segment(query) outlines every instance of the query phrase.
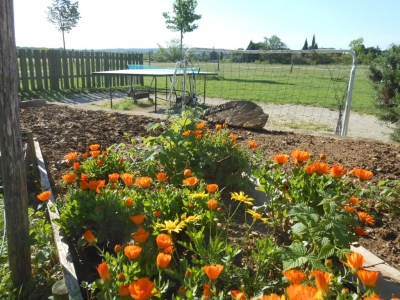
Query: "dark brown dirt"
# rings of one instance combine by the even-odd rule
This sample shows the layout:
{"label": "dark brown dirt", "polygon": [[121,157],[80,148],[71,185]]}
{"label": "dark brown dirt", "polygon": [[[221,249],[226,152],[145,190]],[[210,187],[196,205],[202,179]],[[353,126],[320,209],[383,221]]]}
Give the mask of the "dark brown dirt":
{"label": "dark brown dirt", "polygon": [[[147,136],[146,124],[158,121],[147,116],[123,114],[115,112],[82,110],[65,106],[52,105],[42,107],[21,109],[21,125],[24,141],[28,131],[32,131],[35,139],[39,142],[46,163],[55,197],[61,193],[61,176],[69,170],[69,165],[60,163],[66,153],[73,151],[85,152],[91,143],[99,143],[106,147],[113,144],[122,142],[129,143],[123,133],[127,133],[132,137]],[[348,171],[355,167],[371,170],[375,174],[368,184],[379,182],[386,179],[395,180],[400,179],[400,144],[379,142],[381,141],[342,138],[335,136],[322,136],[281,131],[254,131],[239,129],[233,129],[234,133],[238,135],[241,143],[247,143],[248,138],[255,141],[267,158],[277,153],[285,153],[290,154],[292,150],[297,149],[305,150],[316,156],[325,152],[328,164],[337,163],[343,164]],[[383,259],[387,263],[400,270],[400,223],[399,212],[382,209],[377,212],[378,219],[376,226],[368,229],[368,236],[361,239],[361,245]]]}

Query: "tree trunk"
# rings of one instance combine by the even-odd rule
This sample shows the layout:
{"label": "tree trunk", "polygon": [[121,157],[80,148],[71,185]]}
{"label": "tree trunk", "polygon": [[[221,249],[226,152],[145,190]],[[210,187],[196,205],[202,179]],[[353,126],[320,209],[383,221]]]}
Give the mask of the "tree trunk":
{"label": "tree trunk", "polygon": [[183,32],[181,29],[180,34],[181,34],[180,39],[180,55],[182,61],[183,58],[183,48],[182,50],[183,46]]}
{"label": "tree trunk", "polygon": [[63,41],[63,45],[65,51],[65,40],[64,31],[62,31]]}
{"label": "tree trunk", "polygon": [[18,288],[27,283],[31,276],[31,267],[29,237],[28,206],[27,180],[23,155],[18,98],[18,85],[17,54],[15,42],[13,5],[13,0],[1,0],[0,3],[0,139],[1,161],[3,179],[5,210],[5,217],[7,229],[7,234],[9,265],[11,276],[14,286]]}

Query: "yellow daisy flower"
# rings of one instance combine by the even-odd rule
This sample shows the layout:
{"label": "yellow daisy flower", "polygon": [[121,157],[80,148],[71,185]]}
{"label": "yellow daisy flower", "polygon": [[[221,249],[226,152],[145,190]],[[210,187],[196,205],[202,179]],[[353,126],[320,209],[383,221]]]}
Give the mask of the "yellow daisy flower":
{"label": "yellow daisy flower", "polygon": [[186,225],[187,224],[183,221],[181,221],[178,219],[174,221],[166,220],[168,221],[164,221],[164,224],[159,224],[161,223],[156,224],[156,227],[161,228],[163,228],[162,231],[168,231],[168,232],[170,235],[172,231],[173,232],[179,233]]}
{"label": "yellow daisy flower", "polygon": [[269,222],[267,218],[263,218],[261,213],[260,215],[259,213],[258,213],[248,209],[246,212],[252,215],[254,221],[255,220],[259,220],[265,223]]}
{"label": "yellow daisy flower", "polygon": [[202,192],[189,194],[189,197],[194,198],[202,198],[207,196],[208,194],[207,195],[204,191]]}
{"label": "yellow daisy flower", "polygon": [[249,205],[253,205],[253,203],[254,199],[249,197],[247,196],[249,195],[245,195],[244,192],[241,191],[239,194],[234,192],[233,194],[231,191],[231,199],[233,199],[239,201],[240,201]]}
{"label": "yellow daisy flower", "polygon": [[186,217],[186,218],[185,222],[187,223],[191,222],[195,222],[201,219],[203,217],[200,215],[192,215],[194,216],[190,216]]}

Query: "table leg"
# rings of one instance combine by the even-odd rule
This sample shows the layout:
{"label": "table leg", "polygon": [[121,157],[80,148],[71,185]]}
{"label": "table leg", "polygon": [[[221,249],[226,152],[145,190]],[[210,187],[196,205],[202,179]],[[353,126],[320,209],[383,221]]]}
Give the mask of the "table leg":
{"label": "table leg", "polygon": [[112,80],[110,75],[110,106],[112,109]]}
{"label": "table leg", "polygon": [[155,78],[155,114],[157,111],[157,77],[153,77]]}

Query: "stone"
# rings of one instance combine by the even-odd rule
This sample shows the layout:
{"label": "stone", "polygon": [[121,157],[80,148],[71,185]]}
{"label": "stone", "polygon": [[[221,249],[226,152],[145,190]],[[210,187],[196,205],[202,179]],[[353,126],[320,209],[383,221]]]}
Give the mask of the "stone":
{"label": "stone", "polygon": [[264,113],[263,109],[258,105],[252,102],[248,101],[232,101],[219,105],[211,107],[205,110],[203,114],[200,118],[207,121],[211,123],[222,124],[226,124],[233,127],[239,127],[251,129],[262,129],[265,125],[268,119],[269,115]]}

